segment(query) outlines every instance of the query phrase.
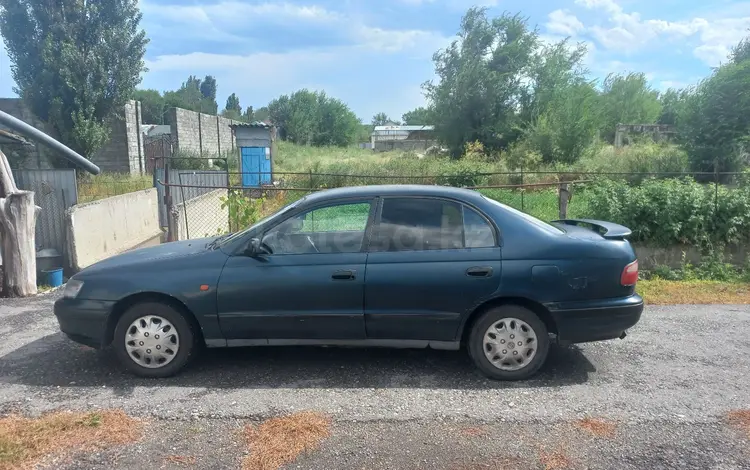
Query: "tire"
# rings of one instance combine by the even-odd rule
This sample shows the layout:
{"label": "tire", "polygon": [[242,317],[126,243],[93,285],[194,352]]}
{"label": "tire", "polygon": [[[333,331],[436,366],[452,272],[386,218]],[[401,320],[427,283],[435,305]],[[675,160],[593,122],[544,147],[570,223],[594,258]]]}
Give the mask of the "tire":
{"label": "tire", "polygon": [[[197,351],[194,332],[189,322],[181,312],[166,304],[157,302],[148,302],[134,305],[124,313],[117,323],[114,334],[113,345],[117,358],[127,370],[140,377],[155,378],[164,378],[174,375],[185,367]],[[139,327],[133,330],[132,325],[140,318]],[[151,359],[149,367],[144,364]],[[145,343],[142,347],[135,343]],[[140,355],[141,361],[135,358]],[[135,348],[139,348],[131,354]]]}
{"label": "tire", "polygon": [[[477,368],[486,376],[495,380],[522,380],[533,376],[543,365],[548,355],[550,342],[547,329],[538,316],[530,310],[519,306],[508,305],[490,309],[481,315],[474,324],[469,336],[468,351]],[[487,354],[496,358],[497,366],[488,358]],[[499,330],[487,331],[494,326],[501,326]],[[524,364],[518,361],[525,361],[524,354],[528,358],[528,362]],[[509,341],[512,333],[515,341]],[[535,338],[530,341],[531,336],[529,329]],[[485,334],[489,343],[485,345]],[[496,335],[493,340],[490,334]],[[518,342],[525,343],[519,346]],[[533,347],[533,353],[529,353]],[[510,355],[516,352],[520,354]]]}

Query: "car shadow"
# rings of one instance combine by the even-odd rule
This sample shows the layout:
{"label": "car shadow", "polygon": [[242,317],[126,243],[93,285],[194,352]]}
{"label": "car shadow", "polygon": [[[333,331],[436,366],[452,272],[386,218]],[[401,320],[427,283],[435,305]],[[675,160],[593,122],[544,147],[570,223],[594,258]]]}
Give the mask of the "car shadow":
{"label": "car shadow", "polygon": [[129,395],[135,386],[206,387],[212,389],[335,388],[385,388],[486,389],[555,387],[585,383],[595,368],[578,347],[563,347],[552,345],[548,361],[537,375],[527,381],[503,382],[489,380],[478,373],[465,351],[442,351],[427,349],[334,348],[314,347],[272,347],[205,349],[191,365],[176,376],[165,379],[142,379],[123,371],[111,350],[100,351],[79,345],[57,333],[39,339],[0,357],[0,383],[55,387],[107,387],[122,395]]}

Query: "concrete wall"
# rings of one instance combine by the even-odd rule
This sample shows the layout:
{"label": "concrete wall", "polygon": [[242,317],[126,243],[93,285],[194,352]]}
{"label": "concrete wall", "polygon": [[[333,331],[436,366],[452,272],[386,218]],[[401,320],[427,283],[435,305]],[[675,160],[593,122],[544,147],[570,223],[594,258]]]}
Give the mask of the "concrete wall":
{"label": "concrete wall", "polygon": [[[145,162],[142,135],[139,129],[141,121],[141,111],[140,102],[130,100],[124,107],[121,113],[112,120],[110,138],[108,142],[90,158],[104,171],[139,174],[145,169]],[[31,146],[23,146],[12,144],[5,144],[1,150],[8,155],[12,168],[35,169],[47,169],[61,166],[65,160],[47,147],[39,144]],[[19,98],[2,98],[0,102],[0,109],[43,131],[58,140],[59,136],[52,126],[43,122],[28,109]]]}
{"label": "concrete wall", "polygon": [[235,141],[233,132],[230,126],[240,122],[218,116],[200,113],[179,108],[171,108],[167,113],[167,122],[170,126],[172,138],[176,149],[193,152],[207,158],[235,150]]}
{"label": "concrete wall", "polygon": [[74,206],[67,211],[68,235],[72,269],[76,271],[109,257],[161,238],[162,234],[158,218],[157,189],[148,189]]}
{"label": "concrete wall", "polygon": [[140,102],[130,100],[123,109],[123,113],[112,120],[110,140],[90,159],[104,171],[135,174],[141,174],[145,169],[145,160],[143,146],[143,134],[139,131],[141,120],[141,109]]}
{"label": "concrete wall", "polygon": [[376,141],[372,142],[374,150],[378,152],[395,150],[412,151],[423,151],[432,146],[436,145],[437,141],[427,140],[397,140],[393,141]]}
{"label": "concrete wall", "polygon": [[229,207],[222,208],[221,198],[227,196],[227,189],[218,189],[173,206],[172,215],[177,240],[197,239],[229,232]]}
{"label": "concrete wall", "polygon": [[[633,246],[639,261],[639,268],[643,270],[649,270],[660,265],[668,266],[675,269],[679,268],[683,265],[683,260],[689,262],[694,265],[698,265],[702,262],[700,250],[693,246],[683,245],[675,245],[667,247],[655,246],[649,246],[644,244],[634,243]],[[738,266],[744,265],[748,259],[748,247],[735,245],[726,247],[724,255],[726,261]]]}

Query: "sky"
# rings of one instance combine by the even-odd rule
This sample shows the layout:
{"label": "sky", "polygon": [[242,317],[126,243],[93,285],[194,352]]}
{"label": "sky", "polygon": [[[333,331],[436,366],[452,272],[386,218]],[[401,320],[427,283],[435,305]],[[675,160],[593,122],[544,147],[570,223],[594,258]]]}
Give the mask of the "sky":
{"label": "sky", "polygon": [[[505,11],[525,15],[546,42],[567,38],[585,43],[589,50],[584,62],[593,78],[601,79],[610,73],[643,71],[656,89],[689,86],[709,74],[712,68],[725,61],[730,49],[750,32],[750,2],[733,0],[546,0],[286,0],[138,0],[143,16],[142,25],[150,39],[141,87],[164,91],[178,88],[189,75],[213,75],[217,78],[219,108],[223,108],[228,94],[237,93],[242,106],[261,107],[274,98],[303,88],[321,90],[344,101],[366,123],[381,110],[396,120],[411,109],[426,104],[420,85],[435,78],[432,54],[454,41],[462,16],[470,6],[487,6],[490,15],[500,15]],[[0,52],[0,97],[14,96],[9,60],[3,46]]]}

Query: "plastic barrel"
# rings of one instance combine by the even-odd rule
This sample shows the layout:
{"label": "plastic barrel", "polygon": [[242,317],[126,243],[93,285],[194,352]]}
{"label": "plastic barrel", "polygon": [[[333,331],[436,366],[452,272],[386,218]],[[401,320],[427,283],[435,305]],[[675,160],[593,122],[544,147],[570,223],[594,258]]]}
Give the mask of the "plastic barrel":
{"label": "plastic barrel", "polygon": [[63,268],[58,268],[54,269],[41,271],[46,275],[46,284],[52,287],[58,287],[62,285],[63,281]]}

